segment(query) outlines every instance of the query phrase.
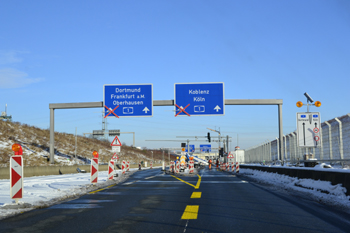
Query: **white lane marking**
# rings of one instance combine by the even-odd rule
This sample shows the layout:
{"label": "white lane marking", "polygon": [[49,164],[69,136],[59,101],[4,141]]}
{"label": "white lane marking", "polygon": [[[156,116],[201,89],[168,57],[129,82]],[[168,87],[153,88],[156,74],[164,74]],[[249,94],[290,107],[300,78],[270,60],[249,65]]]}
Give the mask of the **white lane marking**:
{"label": "white lane marking", "polygon": [[246,181],[202,181],[202,183],[249,183]]}
{"label": "white lane marking", "polygon": [[129,182],[122,184],[125,185],[129,185],[140,181],[141,180],[136,180],[138,181]]}
{"label": "white lane marking", "polygon": [[97,204],[57,204],[59,205],[55,205],[48,208],[51,209],[86,209],[97,208],[101,208],[103,207]]}
{"label": "white lane marking", "polygon": [[145,178],[146,179],[150,179],[155,177],[157,176],[153,176]]}
{"label": "white lane marking", "polygon": [[[249,183],[246,181],[201,181],[201,183]],[[139,181],[139,183],[181,183],[181,181],[152,181],[146,180],[148,181]]]}

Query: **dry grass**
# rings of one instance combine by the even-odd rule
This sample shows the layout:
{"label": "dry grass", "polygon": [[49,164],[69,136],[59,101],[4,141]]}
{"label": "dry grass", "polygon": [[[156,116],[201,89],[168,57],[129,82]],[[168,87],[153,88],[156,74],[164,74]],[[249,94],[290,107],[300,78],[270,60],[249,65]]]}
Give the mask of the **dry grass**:
{"label": "dry grass", "polygon": [[[23,149],[24,166],[40,166],[51,165],[44,156],[49,156],[49,147],[50,133],[48,129],[43,129],[16,122],[9,122],[0,120],[0,166],[9,166],[9,159],[13,152],[11,149],[12,144],[17,143],[21,144]],[[95,150],[99,152],[99,157],[101,162],[108,162],[114,154],[111,150],[110,142],[79,136],[77,138],[77,156],[88,158],[92,158],[92,152]],[[62,154],[73,160],[75,152],[75,136],[70,134],[55,132],[55,154]],[[147,150],[141,150],[123,145],[121,151],[118,155],[121,160],[128,160],[132,163],[138,163],[141,161],[151,160],[152,156],[151,152]],[[162,158],[162,151],[154,151],[154,160],[158,160]],[[55,161],[56,164],[63,164],[65,163]]]}

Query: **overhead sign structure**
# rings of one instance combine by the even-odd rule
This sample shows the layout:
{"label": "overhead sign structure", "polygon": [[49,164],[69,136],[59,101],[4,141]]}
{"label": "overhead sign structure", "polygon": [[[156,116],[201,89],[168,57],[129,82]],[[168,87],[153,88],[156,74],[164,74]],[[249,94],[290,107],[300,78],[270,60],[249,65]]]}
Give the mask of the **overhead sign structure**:
{"label": "overhead sign structure", "polygon": [[[189,149],[191,153],[195,151],[195,145],[189,145]],[[189,152],[187,150],[187,146],[185,152]]]}
{"label": "overhead sign structure", "polygon": [[297,113],[297,136],[298,140],[297,140],[299,148],[300,147],[321,147],[321,133],[320,135],[321,124],[320,113],[318,112],[303,112],[301,113]]}
{"label": "overhead sign structure", "polygon": [[224,83],[179,83],[175,84],[175,116],[193,116],[220,115],[224,115],[225,102],[224,95]]}
{"label": "overhead sign structure", "polygon": [[109,130],[109,136],[120,136],[120,130],[119,129],[117,130]]}
{"label": "overhead sign structure", "polygon": [[153,117],[153,84],[112,84],[110,85],[104,85],[104,114],[105,118],[108,117]]}
{"label": "overhead sign structure", "polygon": [[203,144],[201,145],[200,146],[200,151],[203,152],[207,152],[207,153],[211,152],[211,145],[209,144]]}

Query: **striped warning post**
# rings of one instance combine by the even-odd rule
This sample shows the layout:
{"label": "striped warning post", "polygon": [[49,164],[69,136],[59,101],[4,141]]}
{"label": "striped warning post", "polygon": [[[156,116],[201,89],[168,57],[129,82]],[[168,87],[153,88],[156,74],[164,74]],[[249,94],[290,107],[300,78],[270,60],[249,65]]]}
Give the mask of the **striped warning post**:
{"label": "striped warning post", "polygon": [[108,173],[108,179],[111,180],[113,179],[114,171],[114,163],[115,163],[112,159],[110,162],[109,160]]}
{"label": "striped warning post", "polygon": [[91,160],[91,183],[95,184],[96,183],[98,182],[98,158],[94,158],[92,159]]}
{"label": "striped warning post", "polygon": [[128,162],[127,160],[126,167],[126,171],[129,172],[130,164],[129,160]]}
{"label": "striped warning post", "polygon": [[193,173],[194,171],[194,162],[195,161],[191,160],[189,162],[189,173]]}
{"label": "striped warning post", "polygon": [[125,174],[126,170],[126,163],[123,159],[122,164],[122,174]]}
{"label": "striped warning post", "polygon": [[10,161],[10,193],[11,199],[18,199],[23,198],[23,160],[22,156],[11,156]]}
{"label": "striped warning post", "polygon": [[239,173],[239,162],[236,162],[236,173]]}
{"label": "striped warning post", "polygon": [[153,166],[153,162],[151,160],[150,164],[150,168],[151,170]]}
{"label": "striped warning post", "polygon": [[174,172],[174,161],[171,161],[170,164],[170,172]]}
{"label": "striped warning post", "polygon": [[181,162],[177,161],[175,171],[175,173],[179,173],[180,169],[180,163]]}
{"label": "striped warning post", "polygon": [[234,172],[235,170],[235,163],[233,162],[231,162],[231,171]]}
{"label": "striped warning post", "polygon": [[226,163],[226,170],[229,171],[229,163]]}

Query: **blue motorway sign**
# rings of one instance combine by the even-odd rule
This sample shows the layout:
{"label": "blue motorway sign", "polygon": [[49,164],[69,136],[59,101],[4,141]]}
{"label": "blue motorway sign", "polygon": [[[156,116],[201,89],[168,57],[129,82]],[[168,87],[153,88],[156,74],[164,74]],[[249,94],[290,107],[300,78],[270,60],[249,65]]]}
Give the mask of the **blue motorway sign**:
{"label": "blue motorway sign", "polygon": [[[195,152],[195,145],[189,145],[189,148],[190,152]],[[187,151],[187,145],[185,151],[186,153]]]}
{"label": "blue motorway sign", "polygon": [[112,84],[110,85],[104,85],[104,116],[111,117],[153,117],[153,84]]}
{"label": "blue motorway sign", "polygon": [[211,144],[204,144],[200,145],[200,151],[203,152],[211,152]]}
{"label": "blue motorway sign", "polygon": [[175,85],[175,115],[182,116],[188,115],[193,116],[200,115],[198,116],[213,115],[224,115],[225,100],[224,99],[224,83],[179,83]]}

